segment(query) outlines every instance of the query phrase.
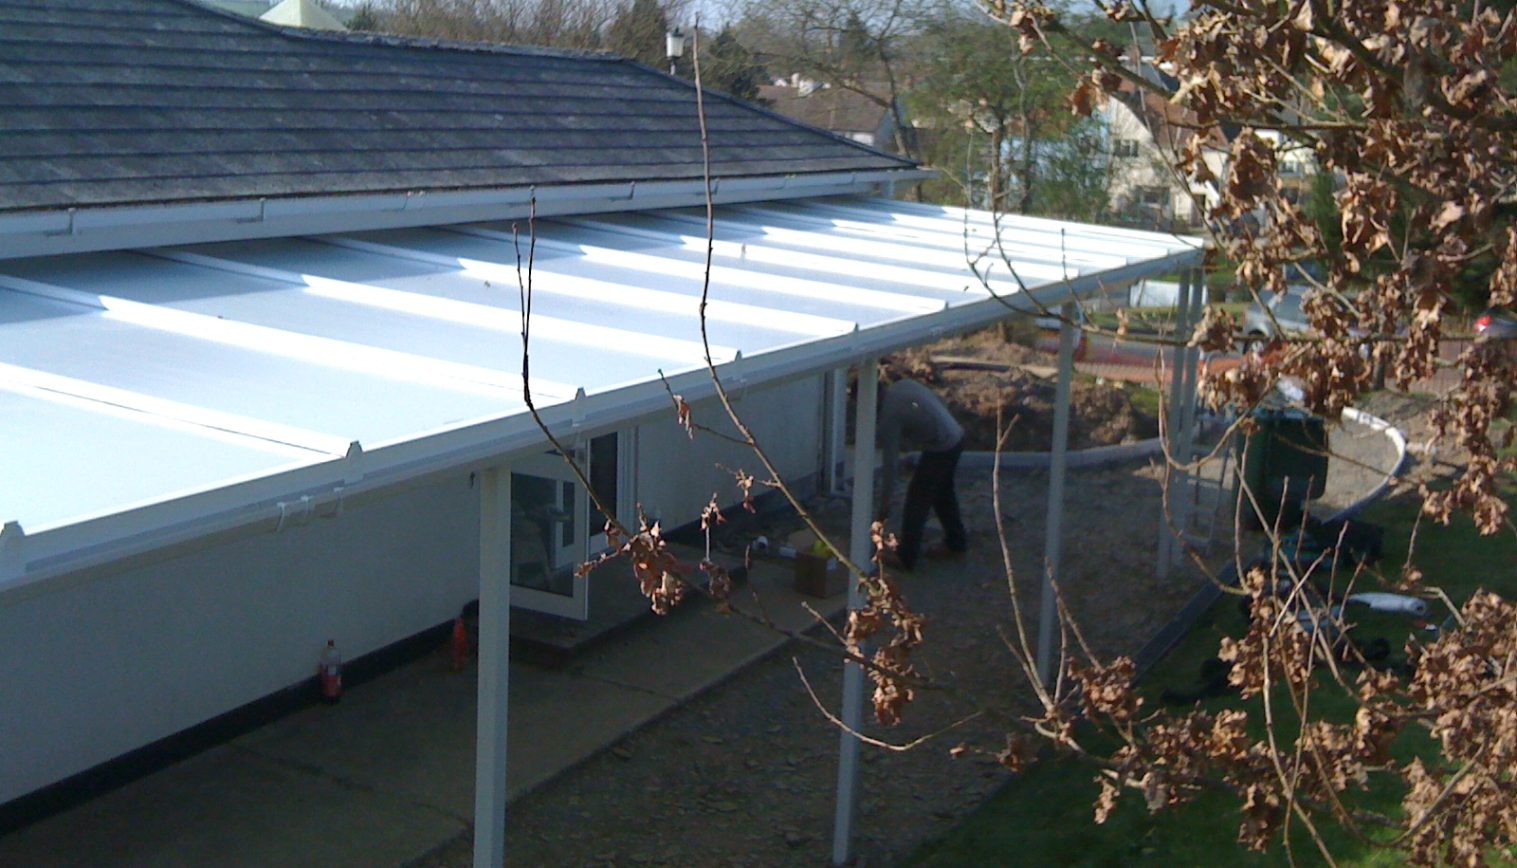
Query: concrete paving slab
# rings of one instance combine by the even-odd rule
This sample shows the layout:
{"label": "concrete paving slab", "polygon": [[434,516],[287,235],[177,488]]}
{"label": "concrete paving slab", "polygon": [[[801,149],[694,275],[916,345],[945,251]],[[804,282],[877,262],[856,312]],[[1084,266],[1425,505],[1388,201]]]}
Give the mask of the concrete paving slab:
{"label": "concrete paving slab", "polygon": [[[275,761],[313,769],[461,818],[473,817],[476,699],[476,667],[453,674],[440,659],[420,661],[347,694],[339,706],[312,708],[237,740],[239,746]],[[571,766],[666,710],[675,700],[635,688],[526,665],[512,665],[509,719],[509,787],[513,797]]]}
{"label": "concrete paving slab", "polygon": [[[515,610],[511,627],[513,653],[520,659],[551,665],[571,663],[575,656],[596,645],[613,639],[621,632],[657,618],[633,577],[626,562],[618,558],[589,573],[589,594],[588,619],[582,622],[530,611]],[[700,575],[696,567],[702,557],[702,551],[689,546],[670,544],[671,551],[690,568],[692,575]],[[737,576],[742,574],[741,559],[717,554],[716,560]]]}
{"label": "concrete paving slab", "polygon": [[[687,699],[768,654],[788,641],[786,636],[738,614],[724,614],[705,601],[694,601],[674,611],[659,623],[648,625],[635,642],[612,643],[583,653],[570,668],[576,674],[642,689],[673,699]],[[787,562],[754,562],[748,587],[739,587],[733,595],[733,607],[762,614],[783,629],[804,630],[816,624],[816,618],[801,605],[807,602],[825,617],[840,611],[847,602],[844,595],[822,600],[801,596],[791,589],[791,570]],[[762,606],[748,591],[757,591]]]}
{"label": "concrete paving slab", "polygon": [[404,799],[309,769],[283,765],[226,745],[208,752],[0,839],[0,864],[41,868],[56,866],[153,866],[319,866],[364,868],[397,864],[419,856],[468,827],[459,819]]}
{"label": "concrete paving slab", "polygon": [[340,704],[309,708],[234,740],[234,746],[274,761],[327,774],[464,819],[472,817],[476,689],[475,668],[459,673],[451,672],[441,655],[434,655],[346,692]]}

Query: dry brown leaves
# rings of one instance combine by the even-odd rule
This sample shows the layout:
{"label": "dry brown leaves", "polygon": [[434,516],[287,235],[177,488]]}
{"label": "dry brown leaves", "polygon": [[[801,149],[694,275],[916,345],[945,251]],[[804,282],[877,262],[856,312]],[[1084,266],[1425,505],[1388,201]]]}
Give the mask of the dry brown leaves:
{"label": "dry brown leaves", "polygon": [[1442,762],[1430,767],[1416,760],[1403,770],[1409,791],[1402,804],[1410,821],[1411,852],[1419,864],[1482,864],[1490,849],[1517,847],[1517,669],[1517,606],[1484,591],[1471,598],[1461,611],[1464,625],[1421,651],[1407,695],[1442,746]]}
{"label": "dry brown leaves", "polygon": [[883,553],[894,548],[894,538],[886,534],[883,523],[875,521],[870,528],[878,568],[875,574],[857,578],[864,597],[864,606],[850,611],[843,633],[846,650],[856,658],[870,660],[869,676],[875,685],[872,701],[876,719],[884,725],[898,725],[906,708],[915,698],[914,684],[921,679],[912,661],[912,653],[922,644],[925,618],[910,609],[901,593],[899,584],[888,576],[883,568]]}
{"label": "dry brown leaves", "polygon": [[[1370,386],[1375,367],[1404,389],[1437,373],[1456,293],[1503,306],[1517,302],[1517,101],[1508,72],[1517,65],[1517,8],[1442,0],[1264,4],[1199,0],[1178,30],[1153,21],[1160,65],[1179,85],[1165,97],[1188,111],[1198,130],[1180,148],[1175,167],[1196,184],[1214,183],[1221,195],[1208,214],[1219,251],[1235,264],[1238,281],[1257,295],[1286,289],[1286,266],[1311,259],[1326,271],[1304,308],[1313,334],[1284,339],[1201,382],[1202,397],[1213,405],[1255,406],[1284,374],[1300,380],[1308,408],[1334,419]],[[1248,711],[1144,716],[1117,663],[1081,662],[1065,666],[1085,715],[1121,739],[1100,776],[1095,818],[1105,820],[1124,792],[1139,791],[1151,811],[1184,800],[1200,786],[1220,786],[1235,794],[1243,814],[1238,840],[1257,849],[1278,840],[1290,812],[1309,812],[1357,826],[1350,795],[1378,775],[1392,775],[1406,791],[1401,846],[1416,864],[1475,864],[1517,843],[1517,608],[1490,593],[1477,594],[1462,610],[1464,624],[1417,652],[1410,682],[1363,665],[1319,602],[1286,592],[1261,570],[1243,582],[1251,607],[1250,628],[1219,650]],[[1514,437],[1504,420],[1517,385],[1517,354],[1509,347],[1474,344],[1457,359],[1461,377],[1433,418],[1437,433],[1470,457],[1450,488],[1423,491],[1425,513],[1445,523],[1464,512],[1487,534],[1512,527],[1499,487],[1517,468],[1501,451]],[[1299,204],[1307,190],[1281,173],[1283,159],[1303,153],[1332,178],[1337,225],[1319,225]],[[1074,111],[1090,114],[1129,70],[1106,44],[1089,45],[1092,69],[1069,98]],[[1071,33],[1047,6],[994,0],[989,9],[1017,30],[1025,43]],[[1312,690],[1337,689],[1359,703],[1351,722],[1294,719]],[[1188,341],[1209,350],[1227,350],[1236,340],[1233,318],[1209,311]],[[1397,766],[1389,757],[1400,740],[1430,736],[1441,749],[1438,760]],[[1074,739],[1070,707],[1054,703],[1037,728],[1056,744]],[[1246,724],[1269,708],[1271,726],[1287,721],[1300,732],[1274,746],[1250,736]],[[1207,164],[1207,149],[1226,140],[1226,171]],[[1421,574],[1410,562],[1401,571],[1401,584],[1416,589]],[[1131,4],[1103,5],[1115,19],[1136,17]]]}
{"label": "dry brown leaves", "polygon": [[616,522],[608,522],[605,528],[609,548],[603,554],[579,566],[576,573],[586,575],[603,564],[621,558],[626,558],[631,564],[641,592],[650,602],[652,609],[659,614],[666,614],[684,599],[688,587],[687,568],[674,554],[663,537],[659,522],[651,521],[639,506],[639,529],[628,535]]}

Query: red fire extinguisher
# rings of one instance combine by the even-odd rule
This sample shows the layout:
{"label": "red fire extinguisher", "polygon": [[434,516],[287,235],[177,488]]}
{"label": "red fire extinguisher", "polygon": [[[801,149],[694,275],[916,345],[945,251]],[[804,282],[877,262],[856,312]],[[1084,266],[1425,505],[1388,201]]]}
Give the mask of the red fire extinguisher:
{"label": "red fire extinguisher", "polygon": [[342,691],[342,659],[334,640],[329,640],[321,653],[318,669],[318,677],[322,701],[329,704],[339,702]]}
{"label": "red fire extinguisher", "polygon": [[463,616],[455,619],[450,642],[450,668],[455,672],[461,672],[467,667],[472,651],[472,645]]}

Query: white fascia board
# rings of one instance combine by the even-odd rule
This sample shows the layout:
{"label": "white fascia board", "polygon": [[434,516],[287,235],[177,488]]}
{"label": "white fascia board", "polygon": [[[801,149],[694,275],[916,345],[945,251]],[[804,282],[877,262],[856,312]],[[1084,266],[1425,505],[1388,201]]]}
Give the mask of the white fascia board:
{"label": "white fascia board", "polygon": [[325,468],[332,460],[325,459],[271,474],[256,474],[243,479],[220,483],[206,490],[185,492],[94,517],[83,517],[61,527],[24,531],[13,521],[6,525],[8,537],[0,554],[0,599],[40,592],[46,579],[162,548],[278,515],[277,503],[299,502],[303,492],[331,491],[331,486],[313,487],[307,482],[315,477],[341,478]]}
{"label": "white fascia board", "polygon": [[[325,514],[344,498],[398,486],[423,477],[497,463],[510,455],[544,448],[547,442],[529,414],[464,423],[420,438],[364,451],[355,442],[346,456],[50,530],[30,535],[11,521],[0,535],[0,597],[46,592],[47,579],[215,534],[270,521],[294,508],[297,522]],[[1019,293],[962,304],[929,316],[908,316],[884,325],[731,362],[718,367],[725,384],[738,389],[780,382],[841,367],[865,358],[991,325],[1014,311],[1029,312],[1100,294],[1110,287],[1200,263],[1202,250],[1187,250]],[[542,420],[557,435],[572,436],[611,429],[670,410],[669,390],[693,402],[716,394],[708,372],[700,367],[655,380],[576,398],[540,409]]]}
{"label": "white fascia board", "polygon": [[[544,448],[546,440],[528,413],[519,413],[508,417],[464,422],[428,436],[366,451],[355,441],[343,457],[327,457],[271,474],[258,474],[203,490],[180,492],[98,516],[83,516],[64,525],[27,532],[15,522],[7,522],[0,544],[0,599],[20,599],[54,589],[52,580],[104,564],[192,542],[201,538],[262,524],[292,526],[340,514],[343,501],[399,486],[439,473],[498,464],[504,457]],[[573,432],[580,399],[539,409],[544,420],[554,431]]]}
{"label": "white fascia board", "polygon": [[[415,227],[539,216],[550,216],[694,206],[707,202],[706,183],[695,180],[516,187],[481,190],[272,198],[60,210],[0,214],[0,259],[240,240]],[[918,168],[733,179],[712,179],[711,199],[718,204],[868,193],[881,184],[916,181],[935,176]]]}

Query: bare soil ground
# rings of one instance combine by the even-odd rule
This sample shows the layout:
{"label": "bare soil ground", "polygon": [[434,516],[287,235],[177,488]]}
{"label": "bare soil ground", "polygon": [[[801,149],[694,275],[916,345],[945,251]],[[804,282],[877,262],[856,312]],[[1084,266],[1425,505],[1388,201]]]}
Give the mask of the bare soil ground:
{"label": "bare soil ground", "polygon": [[[905,351],[885,362],[893,374],[915,378],[936,388],[966,427],[967,449],[990,451],[996,447],[998,411],[1003,425],[1011,423],[1004,451],[1048,451],[1052,437],[1056,358],[1019,343],[1007,341],[997,328]],[[1070,448],[1075,449],[1129,442],[1158,436],[1158,421],[1133,403],[1134,388],[1124,384],[1077,378],[1071,392]],[[1010,368],[1003,372],[963,369],[943,359],[973,359]]]}

